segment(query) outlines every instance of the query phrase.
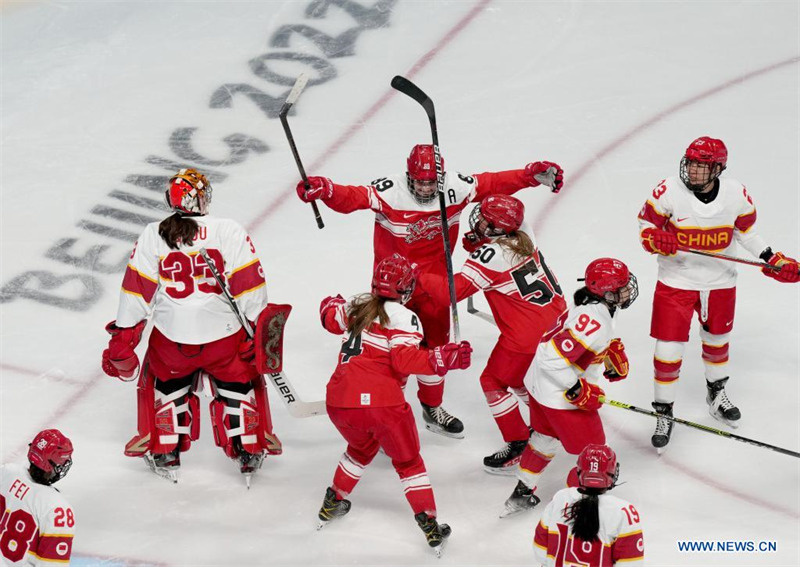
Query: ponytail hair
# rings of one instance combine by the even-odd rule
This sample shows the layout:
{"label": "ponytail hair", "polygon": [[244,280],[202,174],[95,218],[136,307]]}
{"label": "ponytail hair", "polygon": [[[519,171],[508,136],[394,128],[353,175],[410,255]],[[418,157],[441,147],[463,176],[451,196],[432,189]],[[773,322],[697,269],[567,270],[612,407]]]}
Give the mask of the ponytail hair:
{"label": "ponytail hair", "polygon": [[535,250],[532,240],[524,231],[516,231],[506,236],[499,237],[497,241],[503,248],[510,251],[513,255],[515,261],[520,261],[533,255]]}
{"label": "ponytail hair", "polygon": [[389,318],[384,306],[387,298],[377,296],[370,293],[366,293],[357,297],[351,302],[347,312],[347,330],[352,336],[360,334],[365,329],[377,318],[380,326],[385,328],[389,322]]}
{"label": "ponytail hair", "polygon": [[177,250],[182,243],[188,246],[192,245],[196,236],[199,227],[197,221],[193,218],[176,212],[161,221],[159,225],[159,234],[168,246],[169,248]]}
{"label": "ponytail hair", "polygon": [[574,302],[576,306],[585,305],[595,303],[600,303],[604,299],[597,296],[590,292],[586,286],[584,286],[575,291],[573,297]]}
{"label": "ponytail hair", "polygon": [[591,542],[596,540],[599,532],[600,523],[599,514],[599,495],[604,493],[606,489],[579,488],[579,492],[582,492],[582,497],[571,505],[567,510],[565,514],[566,520],[573,521],[571,532],[573,536],[583,541]]}

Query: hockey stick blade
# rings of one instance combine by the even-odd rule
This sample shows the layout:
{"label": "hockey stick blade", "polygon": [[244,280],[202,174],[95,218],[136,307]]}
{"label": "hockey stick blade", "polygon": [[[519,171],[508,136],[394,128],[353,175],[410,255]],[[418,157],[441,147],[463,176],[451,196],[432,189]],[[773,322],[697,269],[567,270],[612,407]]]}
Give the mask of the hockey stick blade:
{"label": "hockey stick blade", "polygon": [[279,115],[282,120],[287,115],[292,105],[294,105],[305,88],[308,82],[309,78],[306,73],[301,73],[297,78],[294,85],[281,108]]}
{"label": "hockey stick blade", "polygon": [[474,306],[474,302],[472,297],[469,297],[467,301],[467,309],[468,313],[476,316],[487,322],[496,326],[496,321],[492,315],[481,311]]}
{"label": "hockey stick blade", "polygon": [[397,74],[391,81],[391,86],[395,89],[405,94],[422,105],[427,115],[432,119],[435,117],[435,112],[433,102],[421,89],[409,80]]}

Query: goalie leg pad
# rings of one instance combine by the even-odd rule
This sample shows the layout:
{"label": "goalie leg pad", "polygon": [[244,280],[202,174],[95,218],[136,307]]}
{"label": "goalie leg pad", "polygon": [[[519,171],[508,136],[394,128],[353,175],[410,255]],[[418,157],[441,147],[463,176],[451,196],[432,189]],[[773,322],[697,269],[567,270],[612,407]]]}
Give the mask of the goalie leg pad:
{"label": "goalie leg pad", "polygon": [[211,403],[212,420],[215,442],[229,457],[236,458],[239,452],[237,445],[249,453],[256,454],[264,450],[271,454],[280,454],[282,450],[280,442],[271,430],[271,420],[263,381],[260,377],[256,384],[244,384],[215,381],[216,398]]}

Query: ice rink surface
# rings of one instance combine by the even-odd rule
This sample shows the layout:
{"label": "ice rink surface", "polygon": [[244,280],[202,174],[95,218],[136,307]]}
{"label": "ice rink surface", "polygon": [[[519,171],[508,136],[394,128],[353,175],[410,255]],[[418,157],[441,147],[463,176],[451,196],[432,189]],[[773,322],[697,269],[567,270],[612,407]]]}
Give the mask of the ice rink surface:
{"label": "ice rink surface", "polygon": [[[557,196],[540,187],[519,192],[549,265],[570,295],[589,260],[608,255],[625,260],[639,279],[641,297],[617,322],[631,360],[631,377],[605,388],[609,397],[646,408],[652,399],[652,339],[647,335],[657,262],[638,246],[636,216],[655,184],[676,171],[686,145],[701,134],[722,138],[729,148],[728,175],[745,183],[759,210],[758,230],[775,249],[800,255],[798,184],[800,13],[797,2],[576,2],[278,0],[215,2],[2,2],[2,169],[0,262],[1,461],[23,460],[27,443],[40,428],[59,427],[75,442],[74,468],[59,487],[75,507],[75,565],[532,565],[531,539],[541,510],[499,521],[498,516],[515,480],[485,474],[480,460],[503,445],[477,381],[498,331],[461,308],[462,335],[475,346],[474,367],[448,377],[444,406],[465,421],[467,437],[459,442],[421,431],[422,451],[434,486],[440,518],[454,528],[445,555],[438,561],[426,547],[389,462],[379,455],[352,496],[353,510],[345,520],[316,533],[315,516],[345,444],[325,417],[295,420],[272,394],[273,418],[286,453],[267,460],[248,492],[234,464],[214,446],[204,397],[202,437],[184,457],[179,485],[170,485],[121,452],[136,427],[135,386],[103,376],[99,364],[127,256],[143,225],[166,215],[153,205],[177,166],[195,165],[212,175],[214,215],[235,218],[250,230],[266,270],[271,301],[295,306],[287,327],[285,371],[306,400],[319,400],[336,360],[339,339],[320,328],[316,309],[324,295],[366,291],[370,276],[373,215],[365,211],[343,217],[321,206],[326,228],[317,230],[310,209],[293,194],[298,175],[276,114],[298,72],[313,75],[290,120],[307,171],[354,185],[403,170],[410,146],[431,140],[421,107],[388,87],[392,75],[406,75],[423,88],[436,103],[441,148],[449,171],[469,173],[517,168],[542,158],[559,162],[566,171],[565,189]],[[650,445],[653,419],[607,406],[600,413],[623,470],[616,494],[634,503],[643,517],[648,565],[797,565],[800,560],[800,460],[680,426],[660,458]],[[794,450],[800,450],[800,286],[779,285],[749,266],[741,266],[728,393],[744,414],[737,434]],[[721,428],[707,413],[696,324],[683,366],[676,416]],[[685,553],[677,549],[681,540],[776,542],[775,552]],[[546,502],[561,485],[574,459],[561,452],[544,474],[538,492]],[[416,385],[406,391],[417,414]]]}

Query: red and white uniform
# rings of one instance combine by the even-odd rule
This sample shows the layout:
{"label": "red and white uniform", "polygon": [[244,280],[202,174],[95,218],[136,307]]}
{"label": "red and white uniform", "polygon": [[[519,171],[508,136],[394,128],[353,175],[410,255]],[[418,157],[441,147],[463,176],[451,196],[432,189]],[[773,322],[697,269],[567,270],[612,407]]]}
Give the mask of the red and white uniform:
{"label": "red and white uniform", "polygon": [[236,221],[206,216],[193,217],[200,227],[192,246],[180,245],[178,250],[170,249],[158,233],[159,223],[152,223],[147,226],[136,243],[124,276],[116,322],[118,327],[132,327],[152,313],[153,325],[171,341],[183,344],[204,344],[232,335],[240,329],[241,325],[225,299],[199,251],[205,248],[228,285],[242,313],[253,322],[268,303],[264,272],[251,240],[244,229]]}
{"label": "red and white uniform", "polygon": [[[414,198],[408,186],[406,174],[376,179],[369,186],[350,186],[334,184],[332,197],[324,199],[325,205],[338,212],[347,213],[368,208],[375,212],[374,247],[374,265],[395,253],[400,254],[419,267],[420,272],[446,276],[446,268],[438,196],[429,203],[421,204]],[[512,194],[529,185],[524,169],[499,172],[481,173],[469,176],[454,172],[445,174],[444,189],[451,253],[454,249],[459,236],[460,214],[470,202],[478,202],[488,195],[497,193]],[[439,346],[448,342],[450,326],[449,302],[434,301],[426,293],[416,293],[406,305],[418,315],[425,329],[425,342],[430,347]],[[418,396],[421,402],[435,408],[442,403],[444,380],[437,376],[419,376]]]}
{"label": "red and white uniform", "polygon": [[[709,203],[704,203],[676,177],[670,177],[660,182],[644,205],[639,215],[640,233],[647,228],[663,229],[676,234],[679,244],[693,249],[736,256],[737,242],[757,257],[768,245],[755,231],[756,209],[745,187],[737,181],[729,178],[719,178],[720,187],[716,198]],[[671,287],[686,290],[708,290],[730,288],[736,284],[736,264],[704,256],[679,252],[673,256],[658,255],[659,281]]]}
{"label": "red and white uniform", "polygon": [[598,539],[588,543],[574,537],[571,532],[572,521],[567,521],[565,511],[582,497],[577,488],[565,488],[556,493],[545,509],[535,531],[533,544],[537,565],[548,567],[575,565],[589,565],[593,567],[610,567],[614,565],[644,563],[644,546],[640,515],[635,507],[628,502],[607,493],[599,495],[599,525]]}
{"label": "red and white uniform", "polygon": [[[512,392],[528,403],[528,396],[523,381],[541,341],[548,341],[560,328],[568,313],[566,302],[557,280],[546,264],[537,246],[531,228],[523,225],[520,230],[528,235],[534,244],[533,256],[518,258],[494,238],[471,253],[461,270],[454,278],[457,301],[461,301],[479,291],[483,291],[500,331],[498,340],[480,377],[481,385],[494,418],[506,442],[527,439],[530,431],[519,413],[517,401]],[[422,275],[420,279],[421,286],[439,294],[438,301],[447,301],[447,281],[439,276]]]}
{"label": "red and white uniform", "polygon": [[[578,408],[566,400],[564,393],[577,383],[580,377],[596,385],[603,373],[605,352],[614,336],[614,318],[604,302],[574,306],[565,325],[549,342],[540,344],[532,367],[525,379],[525,384],[532,396],[530,403],[530,424],[534,431],[521,457],[517,477],[530,488],[535,488],[540,475],[552,459],[559,444],[570,454],[577,455],[590,443],[605,444],[605,434],[598,410],[586,411]],[[572,472],[569,482],[571,486],[577,479]]]}
{"label": "red and white uniform", "polygon": [[[398,302],[388,300],[384,305],[390,320],[386,327],[381,327],[377,319],[358,335],[345,333],[337,367],[328,383],[326,399],[328,416],[348,443],[347,451],[342,455],[331,486],[342,499],[355,488],[364,471],[381,447],[391,460],[404,488],[405,495],[415,514],[425,512],[435,516],[436,509],[433,492],[420,451],[419,439],[412,411],[405,399],[402,390],[410,373],[432,373],[427,352],[419,348],[423,333],[416,315]],[[345,332],[347,305],[339,304],[322,311],[323,320],[331,321],[326,327],[331,332]]]}
{"label": "red and white uniform", "polygon": [[[674,403],[685,344],[689,339],[692,315],[696,312],[701,326],[700,330],[706,379],[715,382],[728,376],[729,334],[734,324],[737,270],[734,263],[694,254],[679,252],[673,256],[658,255],[659,274],[654,298],[651,325],[651,336],[657,339],[654,358],[655,398],[657,402]],[[694,249],[735,256],[737,242],[757,257],[768,245],[755,231],[756,209],[745,187],[737,181],[729,178],[718,178],[718,193],[712,202],[704,203],[676,177],[670,177],[658,184],[639,214],[640,232],[652,227],[675,233],[679,244]]]}
{"label": "red and white uniform", "polygon": [[55,487],[44,485],[34,482],[26,468],[18,464],[8,464],[0,466],[0,553],[3,565],[69,565],[75,528],[75,517],[72,509],[66,499]]}

